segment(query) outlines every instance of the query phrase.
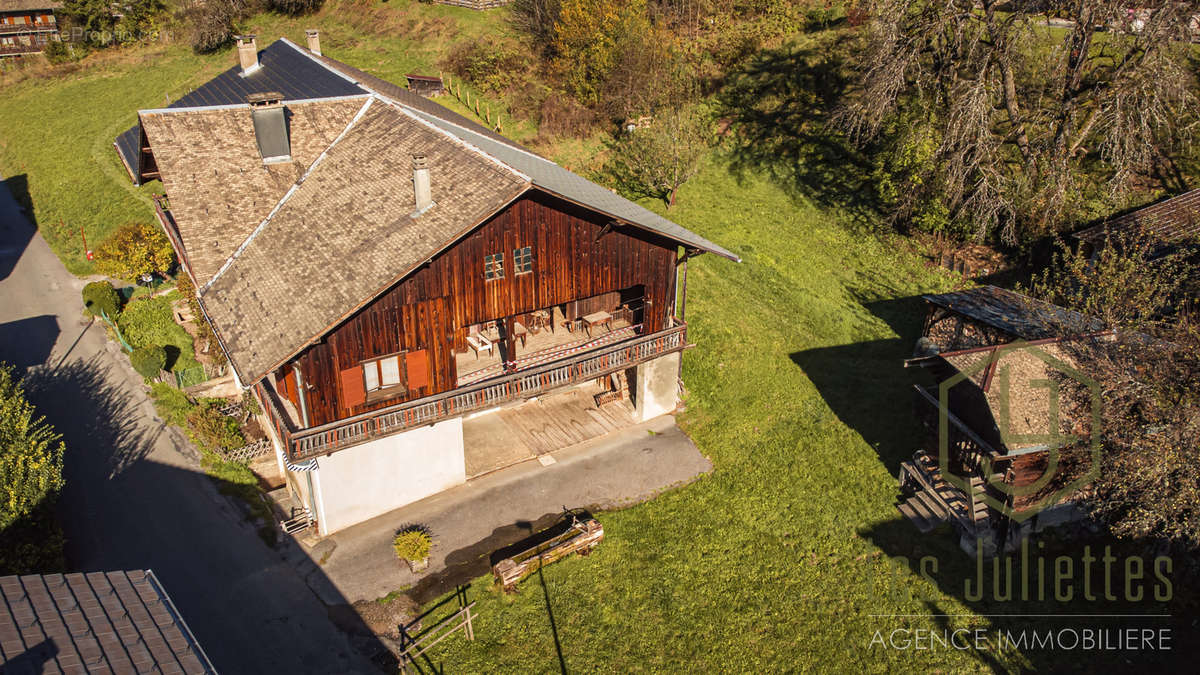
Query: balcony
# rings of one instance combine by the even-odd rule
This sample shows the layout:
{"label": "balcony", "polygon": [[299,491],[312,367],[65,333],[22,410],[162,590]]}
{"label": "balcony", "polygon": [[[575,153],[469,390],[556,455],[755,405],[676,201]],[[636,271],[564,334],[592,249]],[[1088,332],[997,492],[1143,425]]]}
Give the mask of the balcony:
{"label": "balcony", "polygon": [[33,23],[7,24],[0,24],[0,35],[42,32],[57,32],[59,29],[56,23],[52,22],[35,22]]}
{"label": "balcony", "polygon": [[485,381],[308,429],[297,428],[274,391],[265,381],[255,384],[254,391],[285,447],[291,462],[298,462],[417,427],[431,424],[473,412],[532,397],[557,389],[589,381],[686,348],[686,323],[665,330],[608,344],[559,360],[489,379]]}

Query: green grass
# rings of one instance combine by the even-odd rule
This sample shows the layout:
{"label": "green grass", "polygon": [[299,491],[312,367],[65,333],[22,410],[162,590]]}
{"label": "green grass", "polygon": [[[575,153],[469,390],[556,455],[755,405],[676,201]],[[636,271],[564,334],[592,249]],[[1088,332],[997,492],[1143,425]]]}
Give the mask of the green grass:
{"label": "green grass", "polygon": [[173,319],[172,303],[180,298],[176,290],[167,294],[154,297],[143,297],[131,300],[122,311],[117,322],[126,340],[135,348],[155,345],[164,347],[168,350],[167,371],[180,372],[200,366],[195,357],[193,340],[190,334]]}

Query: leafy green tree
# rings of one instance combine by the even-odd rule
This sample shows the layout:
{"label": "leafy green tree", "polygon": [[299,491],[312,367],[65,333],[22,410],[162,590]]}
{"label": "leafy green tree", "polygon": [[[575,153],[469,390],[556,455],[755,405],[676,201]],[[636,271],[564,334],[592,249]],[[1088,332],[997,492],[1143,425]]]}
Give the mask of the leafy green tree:
{"label": "leafy green tree", "polygon": [[156,377],[166,367],[167,357],[166,351],[162,346],[154,345],[136,348],[130,355],[131,363],[136,372],[146,378]]}
{"label": "leafy green tree", "polygon": [[114,320],[119,313],[121,301],[119,296],[112,284],[107,281],[100,281],[87,284],[82,291],[82,298],[86,309],[89,314],[99,317],[103,314]]}
{"label": "leafy green tree", "polygon": [[95,266],[98,271],[109,276],[134,281],[143,275],[167,271],[174,262],[174,251],[169,241],[160,229],[152,225],[141,223],[132,223],[121,227],[100,244],[95,254]]}
{"label": "leafy green tree", "polygon": [[63,485],[62,470],[64,447],[60,437],[26,398],[22,386],[15,378],[12,369],[0,362],[0,531],[34,512],[42,503],[55,497]]}
{"label": "leafy green tree", "polygon": [[647,32],[649,28],[645,0],[636,0],[626,3],[613,3],[606,0],[562,0],[555,26],[553,45],[556,56],[554,66],[561,71],[566,87],[585,105],[593,105],[599,102],[603,83],[617,63],[623,38],[632,33]]}

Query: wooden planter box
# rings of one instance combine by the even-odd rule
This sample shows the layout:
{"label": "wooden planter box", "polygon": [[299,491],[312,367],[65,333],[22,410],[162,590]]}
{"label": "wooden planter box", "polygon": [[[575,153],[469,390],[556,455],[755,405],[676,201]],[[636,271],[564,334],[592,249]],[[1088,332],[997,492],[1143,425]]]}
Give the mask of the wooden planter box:
{"label": "wooden planter box", "polygon": [[590,518],[573,524],[564,532],[517,554],[499,561],[492,568],[495,578],[503,587],[505,591],[513,591],[519,582],[545,565],[559,560],[573,553],[587,555],[604,537],[602,525],[594,519]]}

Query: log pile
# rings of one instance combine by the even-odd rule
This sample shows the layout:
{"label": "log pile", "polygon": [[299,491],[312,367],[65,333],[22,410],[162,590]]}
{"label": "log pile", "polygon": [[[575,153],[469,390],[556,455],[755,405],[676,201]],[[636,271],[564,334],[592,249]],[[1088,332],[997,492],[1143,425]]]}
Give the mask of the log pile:
{"label": "log pile", "polygon": [[574,553],[586,556],[603,538],[604,534],[602,525],[594,519],[588,519],[574,522],[566,531],[533,547],[497,562],[492,569],[497,582],[508,592],[514,591],[519,582],[545,565],[558,561]]}

